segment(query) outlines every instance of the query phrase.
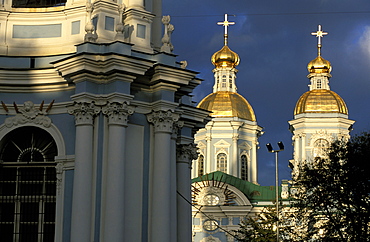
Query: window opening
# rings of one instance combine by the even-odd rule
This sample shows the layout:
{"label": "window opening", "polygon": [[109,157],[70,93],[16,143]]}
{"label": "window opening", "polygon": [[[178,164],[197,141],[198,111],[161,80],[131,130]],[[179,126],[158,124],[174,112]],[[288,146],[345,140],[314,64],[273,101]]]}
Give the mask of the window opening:
{"label": "window opening", "polygon": [[317,82],[317,89],[321,89],[322,88],[322,84],[321,79],[318,79]]}
{"label": "window opening", "polygon": [[326,155],[326,151],[329,147],[330,146],[328,141],[325,139],[321,138],[317,140],[316,140],[314,144],[314,157],[325,157]]}
{"label": "window opening", "polygon": [[66,0],[13,0],[12,3],[12,7],[15,8],[36,8],[51,7],[64,6],[66,2]]}
{"label": "window opening", "polygon": [[221,153],[217,155],[217,170],[223,172],[227,172],[227,155],[225,153]]}
{"label": "window opening", "polygon": [[241,179],[244,180],[248,180],[248,172],[247,163],[247,159],[246,155],[242,155],[241,158]]}
{"label": "window opening", "polygon": [[198,161],[198,176],[202,176],[204,173],[204,156],[202,155],[200,155]]}
{"label": "window opening", "polygon": [[57,154],[57,149],[56,144],[50,134],[40,128],[32,127],[24,127],[14,130],[6,135],[0,143],[0,225],[1,237],[3,241],[28,241],[32,242],[47,241],[54,241],[55,227],[56,185],[56,174],[54,158]]}

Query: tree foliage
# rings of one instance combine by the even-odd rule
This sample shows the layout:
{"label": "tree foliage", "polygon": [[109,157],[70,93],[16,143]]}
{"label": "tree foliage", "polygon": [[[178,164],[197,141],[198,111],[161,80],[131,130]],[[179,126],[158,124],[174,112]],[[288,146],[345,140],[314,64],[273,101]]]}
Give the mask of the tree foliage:
{"label": "tree foliage", "polygon": [[[337,242],[359,241],[363,242],[370,241],[370,133],[364,133],[352,138],[349,142],[341,141],[335,141],[327,151],[325,157],[317,158],[313,161],[308,161],[299,168],[298,175],[293,178],[291,190],[291,205],[282,209],[279,215],[279,228],[280,234],[279,241],[324,241]],[[269,208],[252,218],[246,218],[237,232],[240,241],[249,241],[253,242],[266,241],[276,241],[276,233],[274,228],[277,218],[274,208]]]}
{"label": "tree foliage", "polygon": [[277,233],[276,229],[277,221],[278,219],[279,233],[279,242],[288,241],[293,242],[292,234],[297,234],[292,230],[295,227],[291,225],[294,224],[294,216],[292,212],[292,208],[289,206],[284,206],[280,203],[278,217],[276,211],[276,207],[268,207],[264,208],[261,212],[252,217],[247,217],[242,221],[240,225],[240,229],[236,232],[238,241],[247,242],[277,242]]}
{"label": "tree foliage", "polygon": [[362,135],[356,136],[348,142],[340,141],[335,141],[328,150],[326,158],[316,158],[313,162],[309,162],[300,168],[298,178],[294,180],[293,195],[295,199],[294,206],[297,210],[295,213],[297,223],[302,225],[303,233],[302,241],[318,240],[319,241],[370,241],[370,200],[369,196],[370,192],[370,133],[363,133]]}
{"label": "tree foliage", "polygon": [[236,232],[238,241],[247,242],[276,242],[276,233],[274,227],[276,223],[277,218],[275,210],[271,208],[266,208],[260,213],[256,214],[256,216],[251,217],[247,217],[242,221],[240,225],[240,229]]}

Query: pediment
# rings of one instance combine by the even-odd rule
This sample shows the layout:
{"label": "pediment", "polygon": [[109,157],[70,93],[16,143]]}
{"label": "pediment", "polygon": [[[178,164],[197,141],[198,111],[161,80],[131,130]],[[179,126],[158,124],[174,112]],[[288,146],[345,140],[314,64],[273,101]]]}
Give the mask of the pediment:
{"label": "pediment", "polygon": [[222,139],[220,140],[213,145],[216,147],[229,147],[230,145],[230,143],[226,142],[226,141]]}
{"label": "pediment", "polygon": [[238,148],[242,149],[243,150],[250,150],[253,148],[248,144],[249,143],[245,141],[243,142],[240,144],[239,144]]}

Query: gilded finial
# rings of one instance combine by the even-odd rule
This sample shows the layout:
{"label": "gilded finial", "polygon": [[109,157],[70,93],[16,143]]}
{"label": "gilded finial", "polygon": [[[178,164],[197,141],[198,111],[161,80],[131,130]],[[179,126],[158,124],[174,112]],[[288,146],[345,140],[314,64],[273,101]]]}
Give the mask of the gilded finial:
{"label": "gilded finial", "polygon": [[318,25],[318,30],[316,32],[312,32],[311,35],[313,35],[317,37],[318,39],[318,46],[317,44],[318,50],[318,56],[321,56],[321,49],[322,45],[321,40],[323,37],[323,36],[329,34],[326,32],[322,31],[321,25]]}
{"label": "gilded finial", "polygon": [[216,23],[219,25],[223,25],[224,27],[224,45],[226,46],[228,42],[228,27],[229,25],[233,25],[236,23],[234,22],[229,22],[228,20],[228,16],[229,15],[225,14],[224,20],[225,21]]}

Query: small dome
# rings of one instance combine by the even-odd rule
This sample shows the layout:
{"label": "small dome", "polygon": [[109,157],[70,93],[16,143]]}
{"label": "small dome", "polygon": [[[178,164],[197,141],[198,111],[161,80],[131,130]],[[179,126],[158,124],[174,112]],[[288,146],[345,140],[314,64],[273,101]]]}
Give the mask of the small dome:
{"label": "small dome", "polygon": [[211,59],[213,65],[215,65],[215,67],[231,67],[233,68],[239,65],[240,60],[239,56],[235,52],[231,51],[229,47],[225,45],[222,49],[213,54],[212,58]]}
{"label": "small dome", "polygon": [[320,56],[318,56],[313,60],[309,62],[307,68],[310,73],[330,73],[332,68],[331,65],[331,63]]}
{"label": "small dome", "polygon": [[294,115],[305,113],[340,113],[348,115],[348,110],[344,101],[338,94],[330,90],[322,89],[316,89],[307,92],[302,95],[297,102],[294,112]]}
{"label": "small dome", "polygon": [[237,117],[251,121],[256,121],[255,115],[253,110],[251,106],[245,98],[239,94],[234,92],[224,91],[217,91],[219,92],[212,93],[206,97],[199,103],[197,107],[213,112],[210,115],[213,117]]}

